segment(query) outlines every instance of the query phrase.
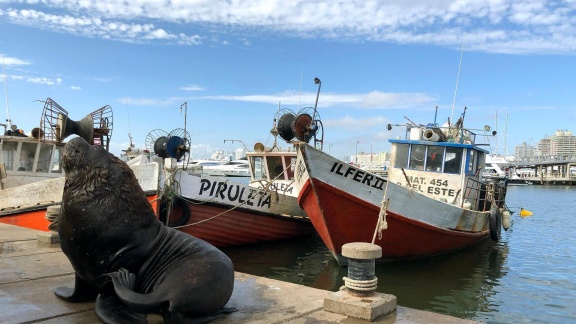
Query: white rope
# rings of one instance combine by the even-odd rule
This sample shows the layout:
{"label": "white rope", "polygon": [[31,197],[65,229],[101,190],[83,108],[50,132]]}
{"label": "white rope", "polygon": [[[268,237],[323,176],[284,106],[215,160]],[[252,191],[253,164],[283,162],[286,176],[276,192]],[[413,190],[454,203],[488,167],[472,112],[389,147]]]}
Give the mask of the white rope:
{"label": "white rope", "polygon": [[372,244],[374,244],[377,235],[379,240],[383,239],[382,238],[382,231],[387,229],[388,225],[386,220],[388,203],[389,203],[389,199],[386,198],[388,189],[389,181],[387,181],[387,184],[382,201],[377,223],[375,229],[372,241]]}
{"label": "white rope", "polygon": [[368,280],[356,280],[345,277],[343,277],[344,282],[346,287],[353,290],[360,291],[373,291],[376,289],[377,285],[378,278],[376,276],[374,279]]}

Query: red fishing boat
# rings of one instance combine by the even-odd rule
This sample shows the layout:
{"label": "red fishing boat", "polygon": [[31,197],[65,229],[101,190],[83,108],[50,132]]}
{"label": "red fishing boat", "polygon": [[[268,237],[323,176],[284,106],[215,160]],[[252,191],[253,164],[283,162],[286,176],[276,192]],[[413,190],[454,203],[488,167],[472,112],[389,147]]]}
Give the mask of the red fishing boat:
{"label": "red fishing boat", "polygon": [[[462,117],[455,125],[446,124],[441,127],[434,123],[426,126],[413,124],[397,125],[406,127],[406,139],[391,139],[391,156],[387,179],[339,160],[305,143],[299,144],[295,175],[299,193],[299,205],[305,210],[323,241],[339,263],[345,265],[347,260],[341,256],[341,245],[352,242],[368,242],[382,246],[382,260],[387,261],[423,258],[462,249],[485,238],[499,239],[504,215],[505,230],[509,225],[510,212],[505,204],[506,186],[505,181],[495,181],[481,177],[487,151],[476,143],[476,135],[472,130],[462,128]],[[490,129],[486,125],[484,133]]]}

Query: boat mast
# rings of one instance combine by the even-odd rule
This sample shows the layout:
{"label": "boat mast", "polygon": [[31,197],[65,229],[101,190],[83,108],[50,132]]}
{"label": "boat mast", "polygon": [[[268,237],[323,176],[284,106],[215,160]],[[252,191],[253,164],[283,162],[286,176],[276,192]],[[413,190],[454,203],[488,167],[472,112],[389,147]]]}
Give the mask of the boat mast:
{"label": "boat mast", "polygon": [[456,84],[454,96],[453,100],[452,111],[450,119],[451,122],[453,119],[454,111],[455,107],[455,103],[457,94],[458,87],[460,74],[462,61],[463,55],[464,44],[465,34],[462,41],[461,50],[461,52],[458,70]]}
{"label": "boat mast", "polygon": [[504,155],[507,156],[508,156],[507,145],[507,132],[508,118],[508,114],[506,114],[505,124],[504,141]]}
{"label": "boat mast", "polygon": [[[499,151],[498,144],[498,136],[496,136],[496,146],[495,155],[498,155],[498,149]],[[498,123],[498,114],[496,110],[496,128],[497,132],[499,132]]]}

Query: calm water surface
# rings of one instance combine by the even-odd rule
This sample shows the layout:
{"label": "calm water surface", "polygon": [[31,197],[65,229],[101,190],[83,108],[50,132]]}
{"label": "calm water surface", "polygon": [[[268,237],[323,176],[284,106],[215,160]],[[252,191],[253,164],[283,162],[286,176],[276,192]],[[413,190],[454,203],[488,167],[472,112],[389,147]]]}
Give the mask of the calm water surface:
{"label": "calm water surface", "polygon": [[[379,281],[377,291],[397,295],[399,305],[490,323],[576,323],[576,212],[576,187],[564,186],[510,186],[507,201],[512,211],[512,228],[502,234],[502,240],[497,243],[487,240],[460,252],[424,260],[389,264],[377,264],[376,273]],[[343,284],[342,277],[347,275],[347,269],[338,266],[318,236],[313,236],[294,240],[224,249],[233,261],[237,271],[336,292]],[[535,214],[530,217],[522,218],[518,216],[520,206],[530,210]]]}

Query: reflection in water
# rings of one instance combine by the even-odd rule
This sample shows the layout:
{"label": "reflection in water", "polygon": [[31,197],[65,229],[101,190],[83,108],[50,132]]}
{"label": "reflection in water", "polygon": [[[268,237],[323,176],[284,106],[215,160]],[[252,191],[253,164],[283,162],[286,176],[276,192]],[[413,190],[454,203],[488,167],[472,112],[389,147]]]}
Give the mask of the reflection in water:
{"label": "reflection in water", "polygon": [[[401,306],[433,311],[463,318],[473,318],[478,311],[487,311],[491,308],[488,299],[492,294],[491,289],[505,273],[503,266],[508,247],[504,245],[496,245],[486,240],[470,248],[458,253],[417,261],[398,263],[377,263],[376,274],[379,281],[377,291],[396,295]],[[347,269],[339,267],[318,236],[310,236],[303,238],[272,243],[230,248],[224,250],[231,258],[237,271],[336,292],[344,283],[342,279],[347,273]]]}
{"label": "reflection in water", "polygon": [[[497,244],[488,239],[459,252],[427,259],[409,262],[377,264],[378,291],[397,295],[399,305],[489,323],[576,323],[576,234],[576,224],[574,217],[576,187],[562,186],[532,186],[509,187],[507,203],[514,212],[523,207],[532,211],[535,216],[522,218],[513,213],[511,229],[502,233],[502,240]],[[318,236],[311,236],[286,241],[224,249],[234,262],[237,271],[336,292],[343,284],[342,277],[346,276],[348,269],[339,267]]]}

